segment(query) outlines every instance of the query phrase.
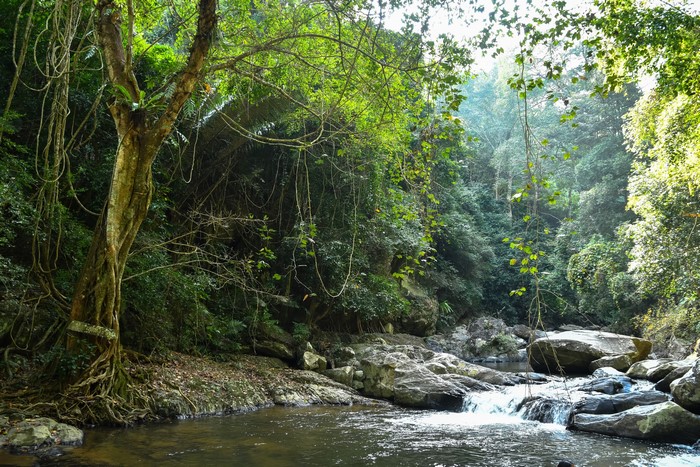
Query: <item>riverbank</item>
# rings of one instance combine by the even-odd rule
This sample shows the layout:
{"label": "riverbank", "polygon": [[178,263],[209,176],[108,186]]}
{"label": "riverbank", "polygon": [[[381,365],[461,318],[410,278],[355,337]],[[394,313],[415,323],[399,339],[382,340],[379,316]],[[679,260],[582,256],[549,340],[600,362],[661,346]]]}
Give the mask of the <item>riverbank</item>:
{"label": "riverbank", "polygon": [[[246,355],[232,355],[221,361],[171,352],[167,357],[127,363],[127,368],[133,379],[133,391],[146,395],[151,404],[140,421],[155,421],[160,419],[187,418],[250,412],[261,408],[274,406],[341,405],[384,405],[384,402],[363,397],[356,391],[315,372],[293,369],[279,359],[267,357]],[[16,452],[35,453],[39,451],[49,451],[63,444],[79,444],[74,436],[69,443],[55,429],[55,419],[80,426],[85,425],[70,413],[57,412],[59,395],[30,387],[27,378],[22,386],[17,379],[11,387],[5,379],[0,389],[0,446]],[[36,419],[37,423],[27,424]]]}

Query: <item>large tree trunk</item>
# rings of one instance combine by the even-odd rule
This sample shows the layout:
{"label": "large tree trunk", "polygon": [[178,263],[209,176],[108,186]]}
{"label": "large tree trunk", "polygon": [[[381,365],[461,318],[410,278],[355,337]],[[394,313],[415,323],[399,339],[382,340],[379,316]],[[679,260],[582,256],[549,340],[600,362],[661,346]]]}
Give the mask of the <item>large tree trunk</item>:
{"label": "large tree trunk", "polygon": [[[107,385],[104,389],[114,384],[118,394],[123,389],[120,383],[121,365],[119,347],[119,313],[121,306],[121,282],[128,254],[140,227],[147,214],[152,194],[151,166],[158,148],[146,130],[135,122],[121,139],[116,157],[109,196],[95,230],[92,243],[80,278],[76,286],[72,303],[70,330],[74,333],[87,338],[93,344],[97,358],[93,363],[90,376],[94,378],[101,372]],[[115,121],[126,122],[134,118],[115,115]],[[74,338],[69,340],[69,345],[76,346]],[[119,110],[113,109],[113,114]]]}
{"label": "large tree trunk", "polygon": [[[82,338],[93,345],[94,357],[90,366],[73,388],[88,396],[103,396],[113,405],[118,403],[112,396],[126,396],[126,379],[121,362],[119,334],[119,322],[121,305],[121,282],[129,252],[141,225],[147,214],[152,196],[152,164],[162,143],[170,134],[181,109],[194,90],[208,53],[216,23],[216,0],[200,0],[197,30],[188,59],[176,83],[175,89],[163,112],[158,114],[141,107],[143,100],[139,86],[132,70],[130,40],[123,41],[121,23],[121,8],[115,0],[98,0],[96,4],[97,16],[96,31],[110,81],[118,91],[110,107],[119,140],[109,194],[95,230],[91,246],[72,299],[69,346],[75,348]],[[128,12],[132,13],[131,0],[127,0]],[[117,415],[113,421],[124,422]],[[113,406],[106,409],[111,415]]]}

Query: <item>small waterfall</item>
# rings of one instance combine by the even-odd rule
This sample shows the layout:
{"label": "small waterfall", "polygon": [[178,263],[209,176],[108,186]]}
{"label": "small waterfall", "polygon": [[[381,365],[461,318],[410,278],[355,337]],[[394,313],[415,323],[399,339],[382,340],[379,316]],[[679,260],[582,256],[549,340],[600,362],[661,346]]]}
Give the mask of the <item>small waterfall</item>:
{"label": "small waterfall", "polygon": [[474,392],[464,398],[462,412],[466,412],[478,414],[488,414],[511,415],[515,416],[517,412],[517,408],[520,397],[516,394],[505,391],[487,391],[483,392]]}
{"label": "small waterfall", "polygon": [[572,405],[569,401],[543,397],[536,397],[538,398],[526,399],[521,402],[518,414],[525,420],[537,421],[543,423],[551,423],[563,425],[567,425],[571,414]]}
{"label": "small waterfall", "polygon": [[465,397],[462,411],[487,416],[491,415],[508,416],[524,420],[563,425],[567,425],[570,417],[572,405],[568,390],[557,382],[548,384],[536,386],[519,385],[502,389],[497,391],[474,392]]}

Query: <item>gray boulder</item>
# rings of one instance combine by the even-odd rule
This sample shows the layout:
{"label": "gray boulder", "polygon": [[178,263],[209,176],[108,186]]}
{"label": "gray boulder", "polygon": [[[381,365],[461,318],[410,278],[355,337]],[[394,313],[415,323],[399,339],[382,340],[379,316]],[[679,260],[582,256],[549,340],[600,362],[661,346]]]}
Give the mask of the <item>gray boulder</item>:
{"label": "gray boulder", "polygon": [[403,345],[374,345],[368,346],[354,347],[364,377],[362,391],[365,396],[391,399],[397,404],[409,407],[454,410],[461,410],[463,398],[469,389],[491,389],[493,384],[512,384],[511,380],[503,373],[477,365],[465,362],[450,354],[438,353],[417,346]]}
{"label": "gray boulder", "polygon": [[466,325],[457,326],[450,334],[430,336],[425,340],[430,349],[439,352],[449,353],[465,360],[474,361],[482,361],[488,358],[498,361],[519,361],[518,349],[525,346],[526,342],[520,337],[515,335],[503,320],[497,318],[481,317]]}
{"label": "gray boulder", "polygon": [[656,383],[664,379],[667,375],[676,370],[686,372],[692,368],[695,361],[693,360],[673,360],[675,361],[666,362],[647,372],[647,379],[652,382]]}
{"label": "gray boulder", "polygon": [[673,360],[665,358],[663,359],[655,359],[641,360],[634,363],[632,365],[626,372],[627,376],[636,379],[648,379],[648,374],[660,366]]}
{"label": "gray boulder", "polygon": [[582,431],[654,441],[671,443],[694,444],[700,437],[700,416],[691,413],[674,402],[669,401],[660,404],[640,406],[615,414],[574,414],[571,427]]}
{"label": "gray boulder", "polygon": [[651,350],[652,345],[650,341],[635,337],[600,331],[578,330],[551,334],[544,338],[538,339],[528,346],[531,357],[531,364],[536,371],[547,371],[554,373],[561,371],[568,373],[588,373],[592,362],[606,356],[612,356],[626,354],[635,362],[646,358]]}
{"label": "gray boulder", "polygon": [[659,381],[654,385],[654,389],[660,391],[667,393],[671,393],[671,383],[682,377],[687,373],[687,369],[683,368],[677,368],[666,375],[663,379]]}
{"label": "gray boulder", "polygon": [[669,396],[659,391],[636,391],[634,392],[617,394],[613,395],[588,397],[577,402],[573,406],[572,412],[575,414],[583,413],[592,414],[611,414],[621,412],[639,406],[658,404],[669,400]]}
{"label": "gray boulder", "polygon": [[293,361],[295,356],[293,346],[281,341],[264,339],[265,340],[257,340],[255,343],[254,350],[256,355],[267,356],[287,361]]}
{"label": "gray boulder", "polygon": [[685,375],[670,384],[671,393],[674,399],[679,405],[688,410],[695,413],[700,413],[700,360],[696,360],[691,369],[686,372]]}
{"label": "gray boulder", "polygon": [[462,409],[464,397],[468,391],[446,379],[436,375],[426,368],[418,365],[403,365],[396,370],[396,376],[394,386],[394,402],[399,405],[409,407],[458,411]]}
{"label": "gray boulder", "polygon": [[626,374],[614,368],[610,367],[602,367],[593,371],[592,376],[598,378],[614,376],[624,376]]}
{"label": "gray boulder", "polygon": [[598,369],[603,368],[609,367],[619,371],[627,371],[633,363],[630,355],[624,354],[622,355],[606,356],[593,361],[589,366],[589,371],[593,372]]}

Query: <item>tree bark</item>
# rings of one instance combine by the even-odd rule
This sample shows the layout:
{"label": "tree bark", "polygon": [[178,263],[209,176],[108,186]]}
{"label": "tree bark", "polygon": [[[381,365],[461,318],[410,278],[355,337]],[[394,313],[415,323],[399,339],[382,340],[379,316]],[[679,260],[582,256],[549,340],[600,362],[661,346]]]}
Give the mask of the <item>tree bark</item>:
{"label": "tree bark", "polygon": [[194,90],[204,65],[216,24],[216,0],[200,0],[197,30],[187,62],[176,83],[175,90],[162,114],[156,116],[149,108],[143,108],[141,92],[130,63],[131,50],[125,49],[121,26],[121,9],[114,0],[98,0],[96,4],[97,16],[96,31],[110,81],[118,91],[109,109],[115,124],[119,140],[108,196],[94,233],[92,243],[73,295],[69,328],[73,333],[68,346],[75,346],[76,336],[86,336],[95,347],[95,357],[90,368],[78,384],[89,392],[95,391],[94,382],[103,382],[100,389],[110,392],[121,385],[117,384],[121,370],[119,328],[121,301],[121,283],[128,255],[142,223],[146,217],[152,198],[152,165],[163,142],[170,134],[182,108]]}

